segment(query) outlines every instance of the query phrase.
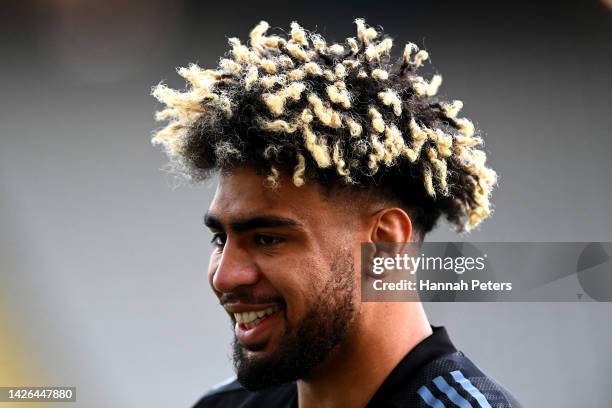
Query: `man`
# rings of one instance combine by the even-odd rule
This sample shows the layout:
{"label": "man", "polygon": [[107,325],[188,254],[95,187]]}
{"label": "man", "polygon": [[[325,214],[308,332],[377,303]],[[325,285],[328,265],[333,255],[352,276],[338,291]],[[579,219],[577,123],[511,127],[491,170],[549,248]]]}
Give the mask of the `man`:
{"label": "man", "polygon": [[471,121],[456,117],[462,103],[437,101],[435,95],[442,78],[436,74],[429,82],[415,73],[429,54],[408,43],[400,60],[394,63],[390,59],[391,40],[357,19],[357,39],[349,38],[342,44],[332,44],[292,23],[289,38],[268,34],[268,23],[262,22],[252,30],[248,46],[231,37],[231,58],[221,59],[218,69],[204,70],[195,65],[178,70],[191,84],[183,93],[158,85],[152,93],[167,106],[157,117],[170,122],[154,136],[153,142],[162,145],[171,159],[171,170],[197,182],[217,172],[220,182],[204,221],[213,233],[214,250],[209,264],[209,282],[235,327],[234,358],[237,379],[212,389],[195,407],[518,407],[511,395],[491,379],[452,345],[444,328],[430,326],[420,302],[362,302],[360,292],[360,244],[365,243],[420,243],[442,215],[461,230],[473,229],[490,214],[489,197],[497,175],[487,166]]}

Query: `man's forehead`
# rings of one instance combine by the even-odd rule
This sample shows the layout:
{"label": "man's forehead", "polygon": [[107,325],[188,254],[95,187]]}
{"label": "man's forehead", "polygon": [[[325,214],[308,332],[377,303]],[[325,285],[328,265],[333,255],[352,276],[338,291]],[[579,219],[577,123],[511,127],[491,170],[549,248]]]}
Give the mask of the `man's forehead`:
{"label": "man's forehead", "polygon": [[306,185],[299,187],[294,186],[289,178],[283,177],[279,180],[279,185],[273,188],[268,184],[266,177],[248,169],[241,169],[222,175],[219,179],[219,183],[208,212],[218,218],[244,218],[268,215],[305,220],[318,212],[325,211],[325,207],[329,207],[330,203],[325,201],[319,189]]}

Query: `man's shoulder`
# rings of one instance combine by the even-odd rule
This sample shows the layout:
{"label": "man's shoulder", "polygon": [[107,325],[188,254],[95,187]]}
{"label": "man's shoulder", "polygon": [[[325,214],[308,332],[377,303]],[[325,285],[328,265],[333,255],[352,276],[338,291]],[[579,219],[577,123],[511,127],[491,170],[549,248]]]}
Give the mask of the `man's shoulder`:
{"label": "man's shoulder", "polygon": [[223,408],[227,407],[238,408],[245,408],[267,406],[265,407],[286,406],[293,399],[296,389],[295,383],[284,384],[280,386],[268,388],[258,391],[249,391],[242,386],[234,376],[212,387],[192,408]]}
{"label": "man's shoulder", "polygon": [[456,351],[438,358],[425,365],[417,377],[411,382],[411,392],[404,395],[405,401],[410,403],[405,406],[426,407],[439,407],[448,406],[494,408],[520,408],[521,406],[513,395],[505,388],[491,377],[484,373],[476,364],[460,351]]}

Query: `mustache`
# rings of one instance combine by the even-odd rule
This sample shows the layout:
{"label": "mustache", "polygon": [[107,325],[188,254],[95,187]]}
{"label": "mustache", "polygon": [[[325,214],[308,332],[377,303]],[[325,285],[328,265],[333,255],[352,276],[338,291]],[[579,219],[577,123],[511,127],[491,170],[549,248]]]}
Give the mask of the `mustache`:
{"label": "mustache", "polygon": [[223,293],[219,299],[221,305],[225,305],[227,303],[261,304],[278,303],[276,304],[284,305],[285,301],[282,297],[278,295],[274,295],[258,294],[251,292],[226,292],[228,293]]}

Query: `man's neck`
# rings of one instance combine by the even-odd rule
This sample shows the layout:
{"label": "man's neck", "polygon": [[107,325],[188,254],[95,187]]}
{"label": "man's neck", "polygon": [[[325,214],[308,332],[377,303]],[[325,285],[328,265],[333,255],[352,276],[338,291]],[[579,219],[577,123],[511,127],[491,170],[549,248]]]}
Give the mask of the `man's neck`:
{"label": "man's neck", "polygon": [[390,373],[405,356],[409,352],[418,344],[432,333],[430,326],[420,303],[364,303],[355,323],[344,340],[322,365],[318,367],[310,378],[298,381],[298,400],[300,408],[322,407],[320,408],[365,407],[369,401]]}

